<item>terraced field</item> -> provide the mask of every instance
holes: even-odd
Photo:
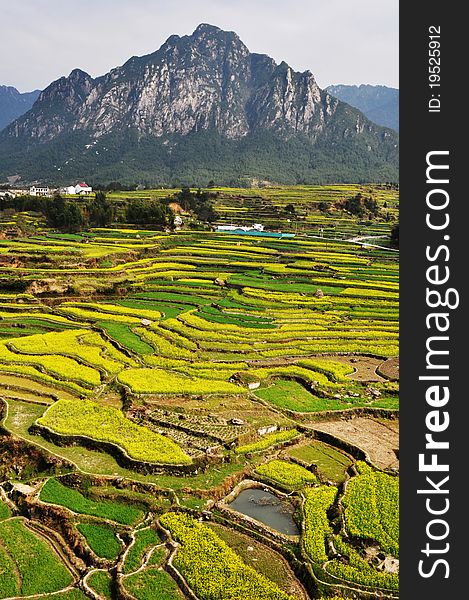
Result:
[[[383,236],[382,242],[389,232],[389,221],[378,221],[356,220],[334,208],[337,204],[359,193],[366,197],[370,196],[375,199],[382,214],[392,221],[398,219],[399,193],[394,187],[383,185],[368,185],[364,186],[348,184],[344,185],[277,187],[273,186],[255,189],[220,187],[210,188],[206,190],[215,196],[215,207],[219,217],[217,223],[227,224],[251,225],[255,223],[262,223],[270,230],[281,229],[285,231],[319,233],[324,237],[335,238],[349,238],[353,236]],[[118,202],[128,198],[165,198],[174,193],[174,190],[159,189],[155,190],[141,190],[133,192],[113,192],[111,196]]]
[[[397,511],[398,343],[398,253],[349,241],[361,227],[351,216],[319,213],[314,203],[338,201],[361,188],[328,189],[225,190],[216,200],[221,222],[229,222],[232,207],[239,206],[235,222],[287,223],[285,209],[292,201],[306,226],[290,238],[216,233],[210,230],[165,232],[125,227],[93,230],[74,234],[49,231],[36,215],[28,215],[36,231],[0,240],[0,252],[7,258],[0,263],[0,473],[0,572],[12,571],[0,588],[0,598],[46,593],[56,598],[119,597],[180,599],[194,592],[200,600],[247,598],[301,599],[340,596],[346,587],[357,597],[376,587],[385,598],[397,596],[397,526],[390,516]],[[302,535],[289,541],[268,527],[228,508],[226,496],[247,479],[261,482],[290,507]],[[19,542],[35,546],[54,575],[46,580],[30,578]],[[373,192],[383,206],[397,207],[396,192],[385,188]],[[389,234],[389,223],[381,221],[367,225],[369,235]],[[324,235],[312,236],[322,220],[329,220]],[[373,511],[367,511],[362,500],[373,495]],[[289,574],[280,579],[271,564]],[[300,570],[289,567],[298,560],[304,564]],[[386,455],[372,453],[382,444]]]

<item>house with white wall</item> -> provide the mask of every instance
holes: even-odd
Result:
[[[48,187],[35,186],[31,186],[29,190],[29,195],[33,196],[37,196],[50,197],[51,195],[50,188]]]
[[[76,184],[74,193],[77,195],[88,195],[92,193],[92,187],[83,182]]]

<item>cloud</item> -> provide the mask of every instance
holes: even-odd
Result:
[[[189,35],[200,22],[207,22],[236,32],[252,51],[268,54],[278,61],[284,60],[297,70],[311,69],[321,87],[334,83],[368,83],[398,86],[398,0],[256,0],[179,0],[175,2],[164,0],[24,0],[20,2],[0,0],[2,19],[2,47],[8,49],[9,60],[0,64],[0,84],[13,85],[22,91],[45,87],[52,81],[78,67],[96,77],[123,63],[131,56],[152,53],[172,34]]]

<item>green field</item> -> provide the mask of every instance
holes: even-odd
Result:
[[[156,598],[163,600],[182,600],[183,596],[173,579],[165,571],[161,571],[155,568],[148,568],[137,574],[131,575],[125,579],[124,587],[138,600],[152,600]]]
[[[316,397],[298,382],[290,380],[277,380],[270,387],[256,391],[256,396],[279,407],[298,412],[312,412],[324,410],[344,409],[343,403],[336,401]]]
[[[99,557],[114,561],[117,557],[122,549],[122,547],[115,535],[114,531],[110,527],[102,525],[98,525],[90,523],[81,523],[76,527],[85,538],[89,546]]]
[[[2,575],[0,586],[0,594],[2,598],[19,595],[29,595],[55,592],[70,585],[73,581],[72,575],[45,540],[26,527],[25,523],[20,517],[0,522],[0,563]]]
[[[88,584],[94,591],[107,600],[111,600],[112,596],[112,592],[111,579],[110,575],[105,571],[94,571],[89,577],[87,581]]]
[[[343,596],[378,591],[387,600],[396,595],[398,547],[398,477],[350,458],[336,444],[358,457],[364,442],[341,427],[367,419],[374,438],[374,449],[391,454],[397,449],[399,393],[397,362],[385,363],[397,377],[381,377],[381,365],[399,354],[399,252],[389,247],[391,230],[398,217],[399,192],[394,186],[365,184],[258,188],[211,188],[208,193],[218,216],[212,228],[188,210],[181,211],[182,226],[176,230],[124,223],[125,206],[137,198],[171,198],[178,190],[141,190],[108,194],[116,209],[114,223],[81,231],[50,229],[40,212],[0,211],[0,399],[0,419],[6,435],[2,437],[1,485],[0,514],[0,598],[39,594],[58,599],[83,600],[79,576],[65,565],[67,549],[82,547],[90,563],[86,583],[103,598],[110,599],[124,590],[138,599],[182,600],[184,595],[171,575],[172,562],[200,600],[306,600],[304,572],[311,567],[322,586],[316,596],[335,597],[332,581],[345,588]],[[223,499],[245,479],[254,479],[280,496],[287,494],[303,535],[285,541],[283,558],[262,528],[257,534],[239,512],[236,521]],[[266,235],[216,232],[217,225],[263,223]],[[376,201],[376,213],[357,216],[345,207],[358,194]],[[29,505],[37,505],[29,522],[20,516]],[[319,436],[320,423],[339,433]],[[52,541],[50,529],[60,522],[60,536]],[[293,569],[293,555],[304,567]],[[69,198],[83,208],[87,200]],[[122,560],[122,578],[115,571]],[[176,553],[170,539],[179,543]]]
[[[49,479],[42,488],[39,497],[43,502],[48,503],[58,504],[67,508],[75,513],[93,516],[129,525],[133,524],[143,518],[143,512],[140,510],[122,503],[112,502],[94,501],[87,498],[77,490],[65,486],[55,479]]]
[[[345,478],[345,471],[352,463],[351,459],[342,453],[327,445],[317,441],[306,444],[292,447],[287,450],[288,455],[310,465],[316,465],[323,477],[335,483],[341,483]]]
[[[10,510],[7,504],[1,500],[0,501],[0,521],[5,519],[9,517],[11,513],[10,514]]]

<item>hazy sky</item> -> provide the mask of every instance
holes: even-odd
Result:
[[[268,54],[279,62],[283,59],[296,70],[312,70],[321,88],[334,83],[357,84],[361,83],[382,84],[398,88],[398,0],[0,0],[1,45],[0,84],[12,85],[23,91],[46,87],[50,82],[78,67],[94,76],[101,75],[135,55],[152,53],[173,33],[180,35],[190,34],[202,21],[236,32],[251,51]]]

